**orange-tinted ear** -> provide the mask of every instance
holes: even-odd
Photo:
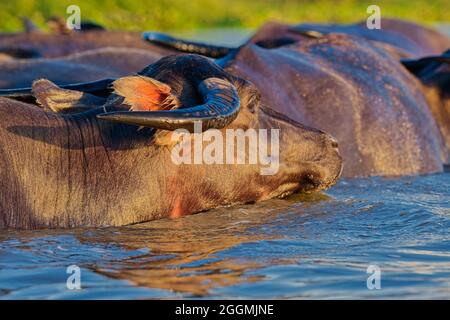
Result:
[[[124,103],[131,106],[130,110],[135,111],[143,111],[166,110],[177,108],[178,106],[176,97],[171,94],[171,88],[167,85],[154,79],[142,76],[129,76],[120,78],[113,82],[113,86],[116,94],[124,97]]]

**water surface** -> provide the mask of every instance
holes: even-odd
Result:
[[[288,298],[443,298],[450,299],[450,172],[432,175],[396,179],[376,178],[343,180],[324,194],[296,195],[284,200],[272,200],[252,205],[222,208],[173,220],[169,219],[120,228],[30,231],[3,231],[0,237],[0,299],[29,298],[61,298],[65,299],[94,298]],[[66,267],[74,264],[81,268],[81,290],[68,290],[66,286]],[[381,270],[381,290],[367,290],[368,265],[377,265]]]

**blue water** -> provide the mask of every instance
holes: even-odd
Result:
[[[53,299],[122,298],[354,298],[419,298],[450,298],[450,172],[432,175],[394,179],[378,178],[343,180],[325,193],[305,196],[296,195],[284,200],[272,200],[252,205],[222,208],[173,220],[169,219],[120,228],[31,231],[2,231],[0,238],[0,299],[35,298]],[[66,269],[70,264],[81,267],[81,290],[68,290],[66,286]],[[381,271],[381,289],[368,290],[367,285],[367,269],[368,265],[377,265]]]

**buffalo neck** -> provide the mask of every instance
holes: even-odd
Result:
[[[161,207],[161,179],[165,174],[165,157],[151,145],[152,132],[138,131],[136,127],[103,123],[96,119],[95,114],[101,111],[94,110],[83,114],[62,116],[57,114],[51,114],[25,104],[16,103],[14,112],[9,112],[8,117],[0,131],[2,158],[2,172],[2,189],[13,188],[12,192],[2,192],[1,207],[2,225],[23,228],[120,225],[153,219],[165,209]],[[5,194],[15,194],[12,198],[5,199]]]

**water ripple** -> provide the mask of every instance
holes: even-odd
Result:
[[[96,298],[286,298],[294,299],[311,298],[387,298],[450,298],[450,173],[433,175],[392,179],[379,178],[344,180],[324,194],[296,195],[284,200],[271,200],[259,204],[218,209],[174,220],[163,220],[121,228],[35,231],[5,231],[0,236],[0,299],[28,298],[73,299]],[[82,268],[82,290],[72,291],[66,289],[66,267],[73,263]],[[381,290],[367,290],[367,267],[373,263],[381,268]]]

